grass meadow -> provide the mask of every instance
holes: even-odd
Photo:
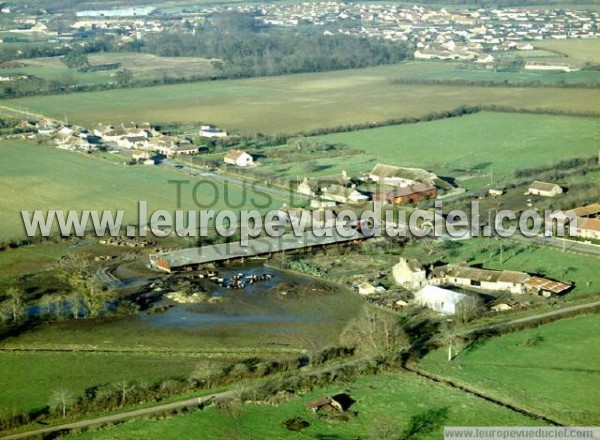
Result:
[[[3,373],[0,379],[0,386],[3,390],[0,396],[0,408],[11,408],[27,411],[40,409],[47,405],[54,391],[67,390],[74,398],[83,395],[86,389],[95,386],[126,381],[145,382],[152,383],[165,378],[188,377],[198,366],[208,371],[215,371],[224,361],[210,360],[193,355],[161,353],[132,353],[38,352],[4,352],[0,357],[0,368]]]
[[[521,406],[531,408],[569,426],[596,426],[600,421],[600,407],[596,404],[600,399],[600,390],[597,385],[600,378],[600,354],[597,349],[600,339],[600,320],[594,315],[572,318],[487,340],[483,343],[462,352],[451,363],[446,360],[446,349],[440,349],[426,356],[419,365],[430,372],[454,379]]]
[[[131,439],[143,437],[151,438],[176,439],[188,437],[191,432],[202,433],[203,438],[263,438],[276,439],[337,438],[341,439],[360,438],[370,439],[395,438],[407,428],[412,417],[424,414],[429,411],[439,411],[440,416],[432,418],[434,429],[430,432],[421,432],[418,439],[439,439],[442,434],[442,426],[487,426],[491,425],[514,426],[542,426],[540,422],[485,401],[407,373],[386,373],[375,376],[365,376],[348,383],[340,383],[311,391],[278,406],[250,404],[243,405],[239,414],[232,415],[212,407],[206,410],[160,420],[134,420],[117,426],[95,430],[68,438],[89,439]],[[357,402],[349,409],[358,413],[346,421],[334,423],[318,417],[304,407],[304,403],[324,396],[329,396],[346,391]],[[297,416],[309,422],[311,426],[298,433],[288,431],[284,425],[284,421]]]
[[[7,101],[7,106],[60,118],[68,117],[69,121],[89,126],[102,122],[119,123],[123,121],[179,122],[188,123],[208,122],[244,132],[292,133],[304,130],[347,124],[386,120],[392,118],[421,116],[433,112],[453,109],[462,105],[492,105],[580,112],[596,111],[600,100],[600,89],[474,87],[443,85],[405,85],[394,83],[407,68],[422,71],[429,69],[428,65],[415,65],[399,64],[364,69],[319,73],[193,83],[143,88],[25,98]]]
[[[61,61],[61,57],[53,57],[37,58],[9,63],[5,63],[5,67],[0,67],[0,75],[7,76],[21,75],[34,76],[50,81],[64,80],[71,77],[75,84],[82,85],[103,84],[115,81],[113,74],[120,69],[128,69],[133,75],[134,80],[161,80],[165,77],[174,78],[184,78],[204,76],[208,77],[214,73],[210,61],[202,58],[186,57],[161,57],[149,54],[133,53],[112,53],[89,54],[88,58],[93,70],[81,72],[67,68]]]
[[[492,173],[496,185],[510,182],[516,169],[533,167],[555,163],[568,157],[582,157],[596,154],[600,146],[600,125],[597,118],[505,113],[480,112],[476,114],[436,121],[385,127],[313,137],[315,141],[347,145],[365,153],[345,156],[320,158],[316,156],[307,157],[307,161],[291,164],[281,164],[274,160],[265,160],[260,170],[281,177],[295,178],[299,176],[315,174],[331,174],[345,170],[351,175],[358,175],[370,169],[378,162],[394,165],[425,168],[444,176],[470,178],[459,183],[468,188],[490,182]]]
[[[567,56],[568,61],[578,66],[582,66],[586,63],[596,64],[600,63],[600,39],[579,39],[557,40],[548,40],[539,43],[539,47],[561,53]]]
[[[138,201],[147,201],[149,210],[165,209],[172,212],[179,207],[176,185],[168,181],[183,180],[188,182],[181,185],[181,210],[224,209],[231,205],[237,211],[242,205],[251,208],[268,205],[279,208],[283,202],[240,187],[201,180],[190,180],[190,176],[174,171],[158,167],[126,167],[81,154],[61,151],[53,148],[20,141],[1,141],[0,148],[2,159],[0,166],[0,182],[4,189],[2,208],[0,212],[0,239],[5,240],[25,235],[20,210],[69,210],[96,209],[125,210],[125,221],[137,223],[137,213]],[[201,182],[195,193],[193,189],[196,181]]]

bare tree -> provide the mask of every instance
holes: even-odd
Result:
[[[122,381],[115,383],[114,386],[117,391],[118,392],[120,397],[120,401],[119,406],[122,407],[125,403],[127,400],[128,395],[135,389],[134,385],[128,382],[124,381]]]
[[[395,316],[390,313],[375,311],[372,306],[365,305],[363,313],[349,324],[342,335],[343,343],[355,346],[358,352],[368,356],[378,357],[387,361],[391,361],[395,360],[400,350],[409,344],[409,340]]]
[[[16,322],[22,318],[25,312],[25,306],[23,298],[24,294],[23,290],[17,287],[10,287],[5,293],[7,299],[0,305],[1,309],[5,311],[11,321]]]
[[[455,324],[451,321],[447,321],[445,325],[442,328],[441,338],[448,347],[448,355],[447,360],[451,362],[455,355],[454,352],[454,348],[459,340],[459,333],[458,329]]]
[[[68,407],[72,405],[73,401],[73,397],[67,390],[61,389],[53,392],[50,398],[49,406],[53,412],[59,412],[64,419],[66,416],[66,412]]]

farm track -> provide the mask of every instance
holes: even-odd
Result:
[[[259,389],[261,383],[253,385],[187,399],[140,409],[64,424],[6,436],[1,438],[5,440],[13,440],[34,437],[39,437],[43,438],[50,434],[58,435],[65,434],[74,429],[85,429],[113,423],[121,422],[132,418],[150,416],[157,414],[162,414],[166,412],[189,408],[203,409],[205,405],[215,401],[234,397],[242,391],[247,391]],[[368,359],[360,358],[345,361],[313,370],[301,371],[297,374],[305,376],[333,372],[342,368],[368,361]]]

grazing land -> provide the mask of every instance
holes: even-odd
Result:
[[[585,65],[587,63],[596,64],[600,63],[600,40],[596,39],[570,39],[568,40],[552,40],[544,41],[539,45],[546,49],[556,51],[565,54],[568,58],[568,60],[576,65],[581,66]]]
[[[214,73],[209,60],[189,57],[161,57],[150,54],[132,53],[114,53],[89,54],[88,59],[92,68],[88,71],[75,71],[67,68],[61,61],[61,57],[37,58],[7,63],[0,70],[0,74],[4,76],[15,76],[19,74],[38,77],[50,81],[64,80],[71,77],[74,83],[79,85],[102,84],[115,82],[114,73],[121,69],[126,69],[133,73],[133,80],[162,80],[167,77],[172,78],[208,77]]]
[[[462,105],[496,105],[534,109],[554,109],[562,111],[595,112],[600,98],[600,89],[474,87],[442,85],[405,85],[394,83],[405,68],[403,64],[334,72],[182,84],[144,88],[15,99],[7,102],[8,106],[44,114],[88,126],[101,122],[119,123],[123,121],[208,122],[244,132],[286,133],[347,124],[386,120],[391,118],[423,116],[430,113],[454,109]]]
[[[193,355],[179,354],[144,353],[140,354],[132,353],[36,352],[3,353],[0,357],[0,367],[3,372],[0,382],[3,391],[0,396],[0,408],[12,408],[25,411],[30,411],[42,408],[48,404],[53,391],[65,390],[75,397],[82,396],[87,388],[122,381],[148,382],[152,383],[161,379],[170,378],[188,377],[192,371],[200,366],[208,372],[216,369],[223,364],[224,360],[210,360]]]
[[[206,438],[359,438],[395,438],[386,436],[403,433],[413,417],[435,410],[439,417],[431,417],[433,432],[420,431],[419,439],[440,439],[442,426],[486,426],[493,425],[516,426],[520,425],[535,426],[544,425],[538,421],[493,404],[406,373],[396,373],[365,376],[348,383],[341,383],[314,390],[293,399],[275,408],[269,405],[245,404],[239,414],[229,414],[214,407],[186,415],[160,420],[136,420],[114,427],[92,431],[68,438],[95,439],[111,438],[132,439],[142,436],[150,438],[178,439],[192,432],[202,432]],[[316,416],[304,407],[304,403],[325,396],[330,396],[345,391],[357,402],[350,407],[350,411],[356,411],[357,415],[345,421],[335,423]],[[295,416],[310,422],[310,426],[296,434],[287,430],[284,423]]]
[[[318,136],[309,138],[318,142],[347,145],[364,153],[332,157],[325,151],[322,158],[315,154],[303,161],[283,164],[274,159],[266,159],[260,171],[268,172],[277,177],[295,178],[301,176],[316,174],[331,174],[345,170],[351,175],[357,175],[370,169],[377,162],[400,166],[425,167],[441,176],[470,177],[459,184],[470,188],[489,184],[492,171],[495,184],[500,185],[510,182],[517,168],[528,168],[555,163],[567,157],[582,157],[594,155],[600,147],[600,126],[597,118],[505,113],[482,112],[457,118]]]
[[[597,386],[600,376],[600,354],[596,349],[599,343],[600,321],[594,315],[577,317],[491,339],[462,352],[451,363],[445,359],[446,350],[442,349],[429,354],[421,363],[421,367],[431,372],[467,383],[490,394],[535,410],[567,425],[578,426],[596,426],[600,420],[600,409],[596,403],[600,398],[600,391]]]
[[[0,217],[0,239],[23,237],[25,233],[22,223],[20,211],[58,209],[66,210],[97,209],[125,210],[125,221],[137,223],[137,201],[147,201],[149,210],[165,209],[173,212],[178,206],[176,186],[168,181],[177,179],[189,181],[191,176],[157,167],[125,167],[77,153],[68,153],[52,148],[21,141],[1,141],[0,148],[3,159],[0,164],[0,182],[4,188],[3,207]],[[253,201],[263,206],[268,203],[279,208],[281,201],[271,199],[265,194],[256,194],[236,186],[213,182],[204,182],[196,194],[198,200],[204,207],[197,206],[192,195],[193,182],[182,186],[181,209],[207,209],[206,205],[212,203],[211,209],[224,209],[229,204],[237,209],[241,206],[252,205]]]

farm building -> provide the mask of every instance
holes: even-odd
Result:
[[[201,137],[210,138],[224,138],[228,136],[227,132],[221,129],[208,125],[203,125],[200,129],[199,133]]]
[[[437,312],[448,315],[452,315],[456,313],[459,303],[467,298],[468,295],[435,286],[428,285],[419,290],[415,295],[415,302],[421,305],[429,308]]]
[[[583,239],[589,239],[600,240],[600,219],[596,218],[583,218],[579,217],[577,219],[576,236]]]
[[[535,181],[529,186],[528,190],[528,194],[533,195],[537,195],[545,197],[553,197],[558,194],[562,194],[563,190],[558,184],[548,183],[547,182]]]
[[[525,272],[504,270],[501,271],[470,267],[463,263],[459,264],[450,264],[434,268],[429,275],[428,282],[435,285],[450,285],[470,287],[495,292],[506,292],[516,294],[530,293],[542,294],[546,291],[551,292],[552,295],[564,293],[571,288],[571,285],[555,281],[541,277],[533,276]]]
[[[403,187],[390,191],[385,191],[374,194],[373,199],[375,201],[381,201],[396,205],[402,205],[408,203],[414,203],[426,199],[436,198],[437,194],[436,187],[428,183],[420,183],[415,185],[407,187]]]
[[[224,159],[224,163],[229,164],[235,165],[240,167],[244,167],[253,165],[253,157],[249,154],[244,151],[240,150],[231,150],[225,155]]]
[[[438,176],[425,170],[416,168],[406,168],[382,164],[376,164],[374,168],[365,175],[365,179],[375,183],[383,184],[400,187],[408,187],[422,182],[432,184],[432,185],[439,180]]]
[[[376,292],[376,288],[371,284],[367,282],[363,282],[358,285],[358,293],[362,295],[370,295],[375,293]]]
[[[341,235],[335,227],[328,230],[324,229],[324,236],[318,236],[311,231],[307,231],[301,236],[292,233],[283,235],[279,237],[265,237],[249,240],[246,246],[239,242],[233,242],[215,245],[184,249],[175,251],[150,254],[149,258],[151,267],[171,273],[179,271],[192,269],[210,263],[215,263],[260,256],[269,256],[275,253],[283,251],[288,252],[297,251],[305,248],[322,247],[331,245],[357,243],[366,238],[363,234],[355,230],[352,235],[345,234]]]
[[[426,272],[417,259],[408,260],[403,258],[400,258],[399,262],[393,266],[392,271],[394,281],[406,288],[414,289],[423,287],[426,283]]]
[[[596,218],[600,217],[600,203],[595,203],[581,207],[576,208],[572,210],[576,217],[587,218]]]

